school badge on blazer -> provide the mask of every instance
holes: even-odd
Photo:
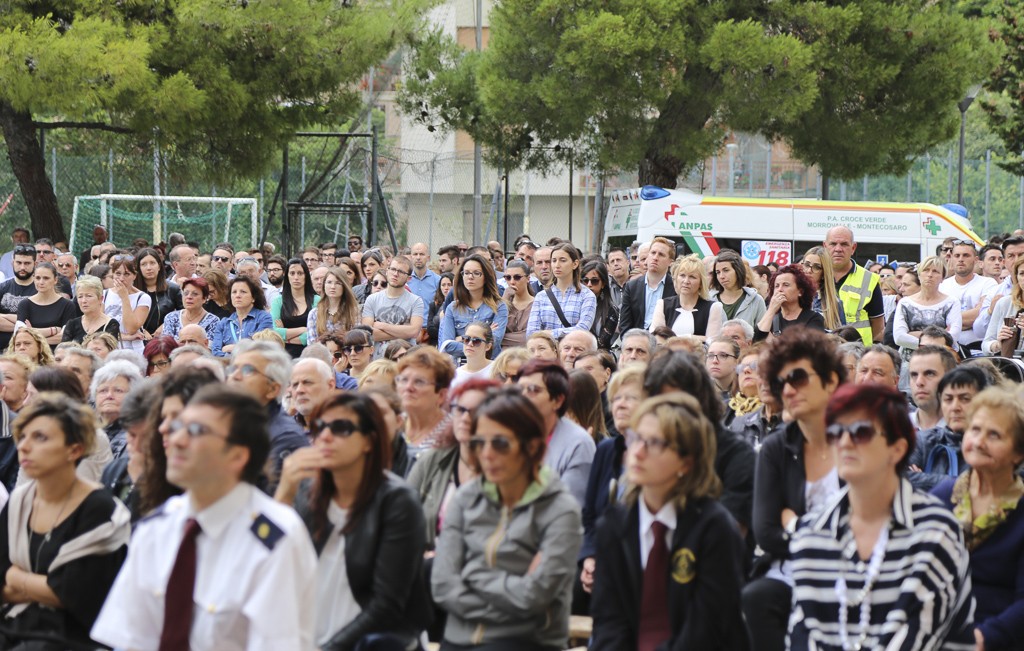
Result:
[[[673,555],[671,561],[671,575],[673,580],[680,584],[686,584],[692,581],[695,576],[695,556],[691,550],[687,548],[683,548],[676,551]]]

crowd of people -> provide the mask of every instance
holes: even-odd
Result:
[[[855,232],[840,225],[789,265],[752,266],[728,248],[709,258],[683,254],[665,237],[589,255],[563,239],[537,244],[524,234],[512,246],[366,247],[358,235],[282,257],[272,244],[240,249],[225,241],[206,252],[176,232],[161,244],[109,242],[101,226],[82,255],[18,228],[0,271],[0,448],[1,648],[34,651],[73,649],[332,650],[556,651],[573,644],[601,650],[1023,649],[1024,636],[1024,372],[1024,234],[994,238],[979,251],[971,240],[948,241],[918,263],[858,262]],[[589,617],[589,630],[569,632],[573,615]]]

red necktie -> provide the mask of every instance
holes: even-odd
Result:
[[[637,651],[652,651],[671,637],[671,628],[668,613],[667,585],[668,581],[668,560],[669,552],[665,538],[667,526],[659,521],[654,521],[651,526],[654,540],[643,575],[642,592],[637,645]]]
[[[189,641],[194,605],[193,597],[196,572],[196,538],[202,529],[196,519],[189,518],[167,586],[164,610],[164,624],[160,639],[159,651],[189,651]]]

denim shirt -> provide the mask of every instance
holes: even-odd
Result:
[[[446,309],[440,325],[438,340],[440,349],[455,358],[464,357],[462,342],[454,341],[457,336],[464,336],[466,328],[473,322],[478,321],[494,325],[492,332],[494,342],[490,358],[494,359],[501,352],[500,343],[504,337],[508,321],[508,308],[505,302],[499,300],[497,314],[486,303],[482,303],[479,308],[460,307],[453,303]]]
[[[264,310],[252,310],[242,321],[240,332],[236,313],[222,319],[211,344],[211,350],[214,355],[220,357],[225,357],[230,354],[223,351],[223,346],[236,344],[242,339],[249,339],[257,332],[274,327],[273,319],[270,313]]]

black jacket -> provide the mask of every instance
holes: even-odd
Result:
[[[430,598],[422,566],[425,549],[424,516],[417,496],[414,490],[391,472],[386,477],[357,524],[345,537],[345,565],[351,591],[361,609],[360,614],[319,648],[325,651],[347,651],[353,649],[364,636],[373,633],[387,633],[410,639],[417,637],[429,625],[432,615]],[[305,483],[296,500],[296,509],[310,530],[317,553],[321,552],[333,531],[329,522],[327,531],[318,536],[314,533],[309,499],[309,484]]]
[[[707,328],[711,309],[715,302],[706,299],[698,298],[692,313],[694,324],[694,329],[693,334],[699,336],[705,336],[707,333]],[[680,301],[678,295],[674,295],[663,299],[663,314],[666,326],[671,329],[679,315],[677,311],[680,307]]]
[[[619,313],[619,321],[618,326],[620,335],[634,328],[643,328],[646,311],[646,275],[642,275],[627,282],[623,288],[623,295]],[[658,297],[664,299],[677,295],[671,278],[666,274],[662,296]]]
[[[671,545],[668,584],[669,616],[672,629],[672,638],[658,649],[687,650],[745,651],[751,647],[740,606],[744,547],[734,521],[726,509],[713,499],[691,500],[684,510],[677,510],[677,524]],[[591,607],[594,624],[590,651],[630,651],[636,648],[642,594],[643,576],[640,559],[639,505],[616,504],[608,508],[598,527],[598,537],[595,578]]]
[[[753,531],[756,542],[769,558],[765,560],[784,559],[789,557],[789,535],[784,529],[781,522],[781,511],[786,508],[793,510],[798,517],[806,514],[806,476],[803,446],[804,438],[798,424],[794,421],[776,430],[765,439],[758,456],[755,478],[753,513]]]

